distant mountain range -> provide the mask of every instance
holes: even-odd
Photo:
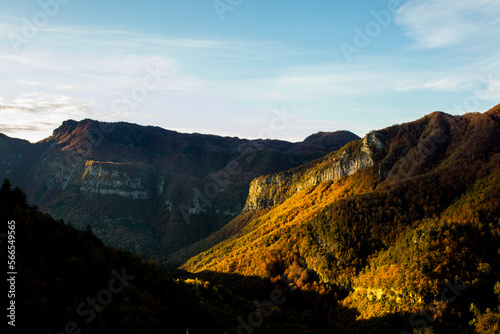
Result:
[[[244,207],[250,182],[256,177],[289,169],[323,156],[358,138],[355,134],[347,131],[317,133],[298,143],[274,140],[253,140],[197,134],[184,134],[156,127],[122,123],[105,123],[87,119],[80,122],[69,120],[56,129],[51,137],[34,144],[0,134],[0,178],[9,178],[13,184],[21,186],[28,194],[28,198],[42,209],[82,229],[87,225],[108,244],[133,251],[144,257],[161,260],[171,253],[208,236],[239,214]]]
[[[4,220],[15,218],[19,222],[21,299],[39,327],[50,331],[75,317],[75,307],[86,295],[94,295],[121,268],[130,273],[130,286],[92,323],[82,326],[99,334],[115,328],[128,333],[189,333],[250,332],[275,333],[498,333],[500,323],[500,105],[484,113],[471,113],[456,117],[437,111],[417,120],[371,132],[361,139],[347,132],[319,133],[297,143],[181,134],[157,128],[124,123],[65,122],[53,136],[36,144],[0,136],[1,170],[13,183],[27,188],[30,199],[68,221],[68,217],[80,227],[88,224],[109,244],[130,249],[143,257],[154,258],[161,267],[176,269],[171,276],[125,252],[105,247],[88,228],[81,232],[30,207],[22,191],[5,183],[0,190],[0,214]]]

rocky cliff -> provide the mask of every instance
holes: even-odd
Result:
[[[367,135],[362,139],[349,143],[345,147],[322,158],[300,167],[273,175],[263,176],[255,179],[251,183],[248,197],[243,212],[256,211],[275,205],[280,204],[295,193],[305,188],[327,181],[334,181],[340,179],[342,176],[351,175],[364,168],[374,165],[374,154],[384,148],[385,144],[383,135],[375,131]]]

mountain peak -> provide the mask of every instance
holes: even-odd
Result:
[[[311,135],[306,138],[301,146],[306,146],[317,145],[321,146],[326,147],[331,150],[335,150],[340,149],[339,142],[348,142],[360,139],[360,137],[353,133],[349,131],[343,130],[339,130],[334,132],[325,132],[321,131]]]
[[[81,122],[70,119],[63,122],[59,127],[54,130],[52,136],[49,137],[42,141],[62,141],[63,141],[69,137],[67,136],[69,136],[74,133],[78,126],[82,121]]]
[[[303,141],[308,142],[316,142],[314,143],[328,141],[332,138],[338,138],[338,137],[343,135],[348,136],[352,136],[353,134],[352,132],[344,130],[337,130],[339,131],[329,132],[320,131],[309,136]],[[356,136],[358,140],[360,138],[359,137],[355,135],[353,136]]]

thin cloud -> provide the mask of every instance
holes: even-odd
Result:
[[[28,86],[43,86],[47,84],[45,82],[35,81],[31,81],[17,80],[13,82],[16,84]]]
[[[1,132],[13,137],[26,138],[32,141],[36,141],[49,136],[56,127],[60,125],[63,121],[70,118],[75,119],[82,119],[94,116],[93,106],[95,102],[62,95],[53,95],[42,93],[27,93],[20,96],[8,104],[4,98],[0,99],[0,110],[2,114],[2,122],[0,125],[0,132]]]
[[[285,46],[273,41],[265,40],[253,41],[229,40],[223,40],[211,38],[183,38],[140,33],[113,29],[98,29],[91,27],[77,27],[51,26],[38,29],[43,38],[38,38],[36,42],[38,47],[54,49],[84,50],[88,52],[105,52],[121,50],[145,50],[149,53],[154,53],[166,55],[174,55],[195,56],[198,52],[203,51],[203,57],[219,57],[222,53],[225,58],[242,57],[249,59],[257,59],[262,57],[261,52],[269,53],[274,52],[284,54],[292,50],[284,50]],[[9,34],[19,28],[19,23],[2,23],[0,27],[0,39],[8,40]]]
[[[482,80],[481,86],[475,91],[475,95],[479,98],[487,101],[496,102],[500,101],[500,77],[494,77],[491,75],[488,77],[484,77]]]
[[[397,91],[402,92],[417,90],[444,91],[449,92],[458,92],[470,90],[472,87],[473,82],[469,78],[459,77],[442,77],[443,74],[438,74],[436,79],[428,80],[424,82],[402,83],[396,88]]]
[[[8,134],[22,132],[36,132],[43,131],[45,127],[30,125],[20,125],[4,124],[0,123],[0,133]],[[53,124],[49,123],[50,127],[51,126]]]
[[[85,116],[90,114],[92,110],[92,105],[96,102],[60,95],[52,95],[44,93],[26,93],[13,100],[10,105],[2,106],[12,109],[18,109],[38,114],[51,113],[66,113],[68,110],[71,114],[76,115]]]
[[[405,30],[407,36],[414,40],[418,48],[436,48],[467,44],[469,48],[477,45],[482,39],[477,37],[497,37],[500,33],[500,2],[496,0],[464,0],[460,1],[450,0],[410,0],[396,11],[395,22]]]

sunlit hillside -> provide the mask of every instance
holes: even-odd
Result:
[[[194,272],[232,272],[276,279],[285,277],[301,290],[322,290],[321,286],[335,286],[348,295],[339,301],[343,306],[356,311],[360,320],[392,314],[410,314],[427,310],[433,317],[425,322],[438,328],[451,321],[464,326],[475,324],[479,330],[485,330],[498,304],[497,296],[500,278],[500,116],[498,107],[484,114],[468,114],[460,117],[434,113],[414,122],[388,128],[375,132],[384,142],[383,148],[373,150],[374,165],[334,181],[324,181],[301,190],[298,183],[285,188],[298,190],[281,204],[248,213],[234,220],[218,233],[225,234],[226,240],[216,244],[210,244],[221,239],[216,234],[198,245],[202,249],[212,247],[187,261],[181,268]],[[323,163],[319,161],[308,165],[308,171],[297,169],[295,173],[310,174]],[[451,291],[450,284],[464,289]],[[301,180],[291,175],[288,180]]]

